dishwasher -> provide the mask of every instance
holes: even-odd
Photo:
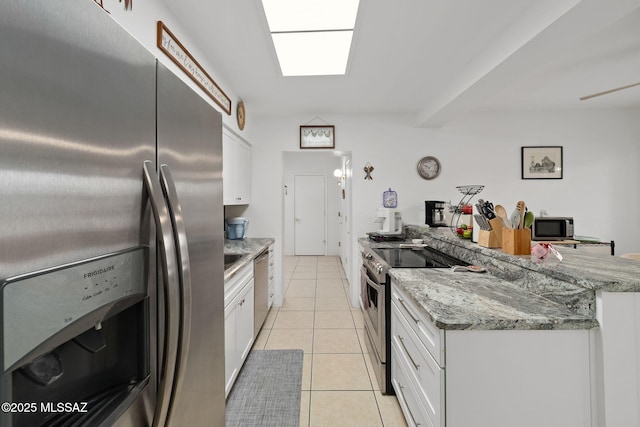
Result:
[[[267,248],[255,258],[254,263],[254,336],[256,338],[265,320],[269,310],[268,301],[268,268],[269,252]]]

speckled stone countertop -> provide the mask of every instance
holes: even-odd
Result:
[[[269,245],[274,243],[275,239],[273,238],[248,238],[241,240],[231,240],[225,239],[224,244],[224,254],[239,254],[244,255],[236,261],[233,265],[225,269],[224,276],[224,280],[226,281],[232,277],[245,266],[250,263],[262,252],[267,249]]]
[[[453,272],[448,269],[417,269],[395,268],[388,273],[401,289],[405,290],[413,300],[436,325],[443,329],[481,329],[490,330],[523,329],[589,329],[597,326],[596,316],[571,309],[563,304],[526,289],[489,271],[485,273]],[[393,247],[406,242],[373,242],[362,237],[359,241],[362,246],[377,247]],[[431,244],[428,245],[473,264],[486,265],[474,262],[471,256],[463,257],[456,251],[448,251]]]
[[[572,247],[555,246],[563,257],[562,262],[550,253],[544,260],[537,260],[534,255],[518,256],[503,253],[500,249],[493,249],[482,247],[470,241],[458,238],[449,233],[428,232],[422,234],[410,226],[407,229],[407,238],[422,238],[430,246],[469,263],[485,267],[494,275],[527,290],[562,304],[579,313],[590,316],[595,316],[595,291],[618,292],[640,292],[640,262],[609,255],[600,256],[582,253]]]
[[[595,319],[575,313],[564,306],[522,289],[488,273],[453,272],[449,269],[415,269],[396,268],[389,271],[391,278],[400,288],[407,292],[410,297],[439,328],[449,330],[472,329],[497,330],[530,329],[589,329],[598,325]]]

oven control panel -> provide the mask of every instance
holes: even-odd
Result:
[[[389,268],[390,267],[376,255],[373,253],[365,250],[361,252],[362,257],[364,266],[372,273],[377,276],[379,282],[385,282],[385,276]]]

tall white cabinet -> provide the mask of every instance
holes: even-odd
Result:
[[[245,205],[250,203],[251,165],[251,146],[225,127],[223,130],[223,203],[226,205]]]

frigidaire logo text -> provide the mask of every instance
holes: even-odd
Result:
[[[91,272],[85,273],[84,276],[85,279],[100,275],[110,271],[113,271],[115,268],[114,264],[104,268],[100,268]]]

